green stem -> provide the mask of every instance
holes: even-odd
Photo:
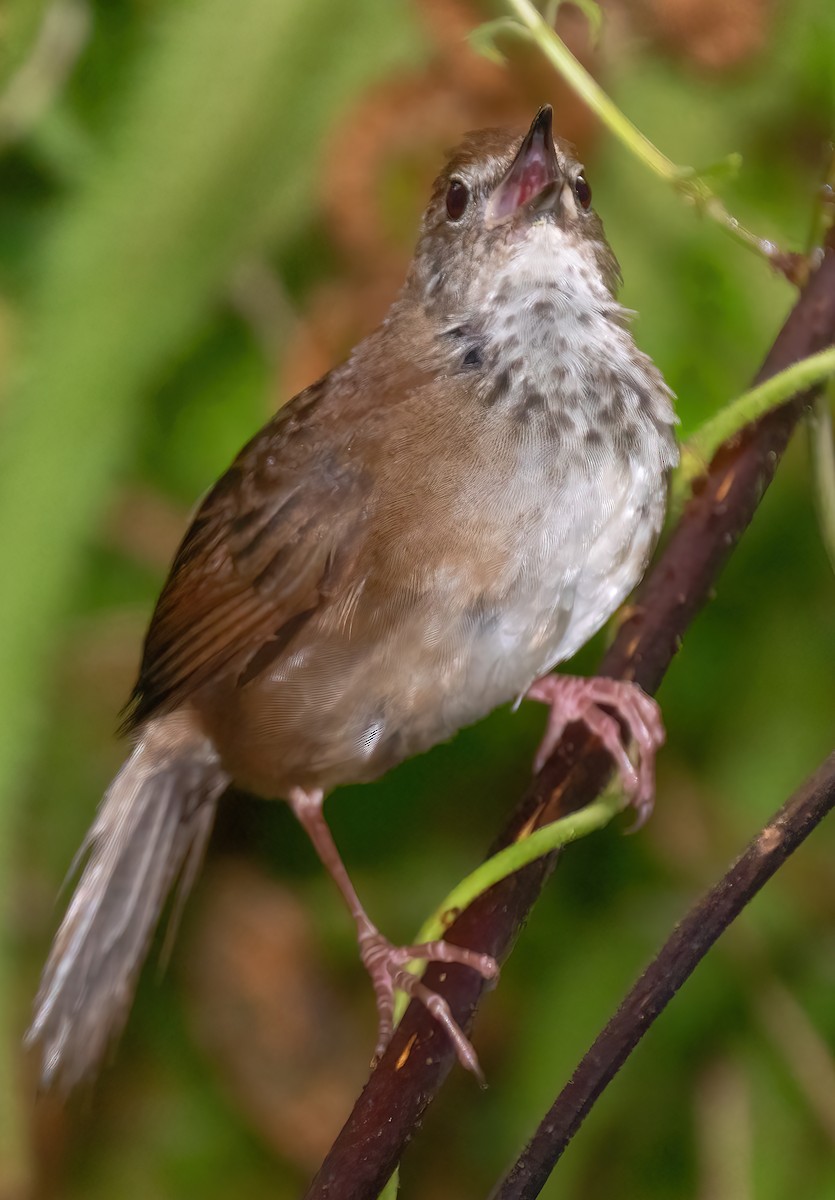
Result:
[[[817,198],[813,211],[806,248],[809,255],[823,248],[835,222],[835,145],[830,145],[827,163],[822,176]]]
[[[548,24],[530,0],[507,0],[508,6],[526,29],[531,38],[556,69],[601,121],[658,175],[672,183],[679,179],[682,171],[654,145],[620,110],[574,56],[565,44]]]
[[[380,1193],[378,1200],[396,1200],[399,1191],[400,1173],[399,1165],[393,1173],[388,1182]]]
[[[542,827],[504,849],[483,863],[454,887],[417,933],[416,942],[420,943],[442,939],[448,927],[470,903],[498,882],[539,858],[576,840],[604,827],[624,808],[625,800],[621,790],[613,789],[581,810]],[[409,999],[400,994],[395,1011],[396,1020],[401,1019]],[[413,966],[418,973],[426,963],[419,961]]]
[[[507,6],[514,14],[525,31],[560,74],[587,105],[624,145],[657,175],[673,186],[713,221],[721,225],[735,240],[753,250],[791,277],[795,260],[770,241],[760,238],[744,227],[728,212],[720,198],[691,168],[677,165],[657,148],[624,114],[574,56],[530,0],[506,0]]]
[[[674,480],[670,512],[677,513],[686,499],[694,480],[702,474],[720,446],[747,425],[788,401],[793,396],[825,381],[835,374],[835,348],[828,348],[795,363],[731,402],[695,432],[683,447],[681,464]]]

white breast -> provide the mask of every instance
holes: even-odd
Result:
[[[497,437],[512,440],[517,460],[512,484],[500,499],[503,521],[511,515],[518,521],[522,569],[515,583],[515,597],[495,629],[496,651],[517,664],[521,674],[518,689],[577,651],[613,613],[640,580],[660,531],[666,501],[667,473],[677,460],[670,393],[653,363],[635,347],[622,311],[580,252],[567,241],[559,227],[545,221],[491,282],[484,309],[491,315],[483,327],[495,372],[509,372],[507,394],[491,408],[487,418]]]

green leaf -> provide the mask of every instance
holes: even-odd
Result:
[[[593,0],[569,0],[573,5],[581,11],[588,21],[591,40],[596,45],[601,34],[603,23],[603,14],[599,5]],[[555,25],[559,9],[564,0],[550,0],[543,12],[544,19],[551,27]]]
[[[502,66],[507,64],[506,56],[500,51],[496,43],[496,35],[503,34],[527,37],[528,31],[513,18],[505,17],[485,23],[474,28],[468,36],[468,42],[473,50],[490,61]]]

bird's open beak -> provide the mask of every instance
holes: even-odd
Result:
[[[533,213],[555,208],[563,183],[563,176],[557,160],[552,133],[552,109],[549,104],[540,108],[509,169],[488,200],[485,220],[488,228],[503,223],[524,207]]]

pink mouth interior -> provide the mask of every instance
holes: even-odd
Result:
[[[530,200],[541,193],[554,180],[543,155],[531,147],[523,164],[517,163],[511,174],[498,189],[492,206],[494,219],[499,219],[511,215]]]
[[[520,207],[544,189],[551,181],[545,162],[539,159],[535,159],[526,163],[517,185],[516,207]]]

